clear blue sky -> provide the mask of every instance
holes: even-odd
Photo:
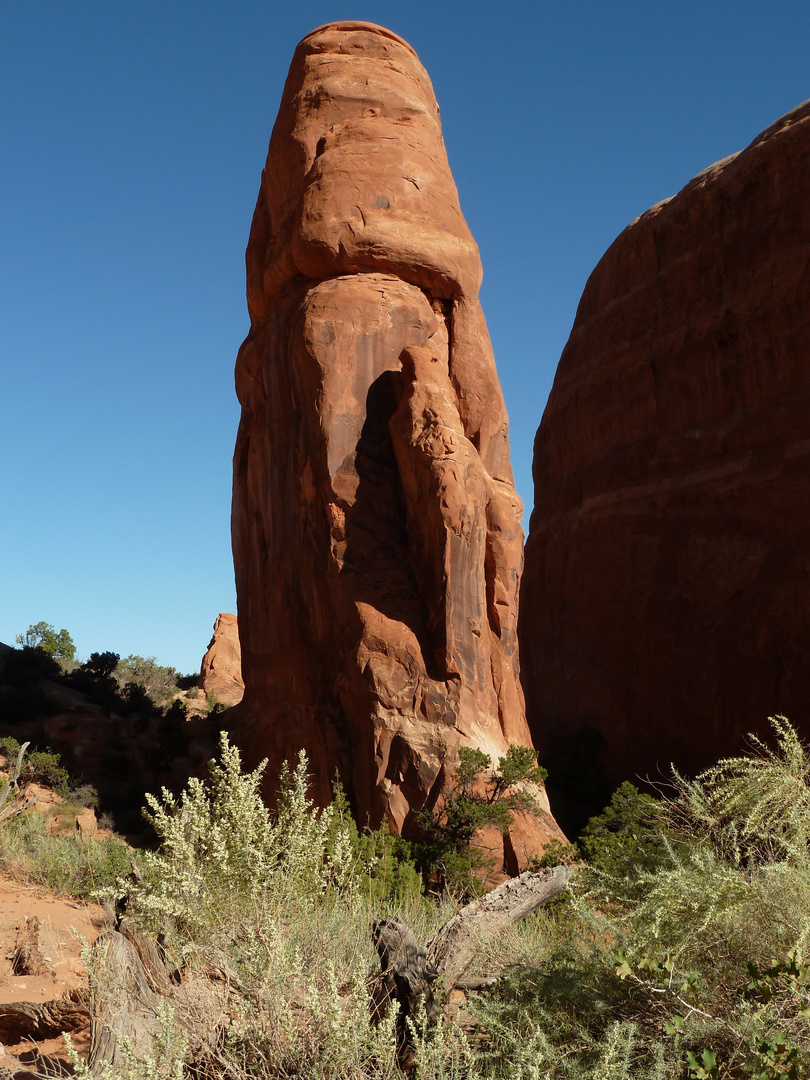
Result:
[[[267,145],[292,51],[302,35],[324,22],[354,17],[385,24],[412,43],[433,80],[463,210],[481,250],[485,276],[482,296],[511,419],[512,451],[518,489],[530,511],[532,442],[586,278],[610,243],[637,214],[676,191],[700,169],[747,144],[764,127],[810,95],[810,5],[805,2],[543,2],[280,2],[252,0],[3,0],[0,10],[0,371],[0,642],[42,619],[70,631],[83,658],[96,649],[150,655],[185,672],[197,669],[217,612],[236,609],[229,537],[231,458],[239,415],[232,382],[235,353],[247,329],[243,256]]]

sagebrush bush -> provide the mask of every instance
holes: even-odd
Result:
[[[526,958],[483,1012],[500,1033],[500,1063],[508,1031],[539,1029],[561,1061],[538,1075],[593,1077],[607,1075],[695,1080],[752,1077],[758,1080],[810,1076],[810,964],[805,964],[810,924],[810,755],[786,720],[773,721],[777,745],[772,749],[755,740],[751,756],[725,760],[690,782],[675,773],[673,798],[655,807],[626,787],[587,837],[597,858],[577,875],[573,901],[554,916],[545,912],[545,946]],[[635,820],[646,842],[638,845],[627,823]],[[624,824],[613,833],[609,826],[620,818]]]
[[[266,1080],[291,1077],[392,1080],[407,1060],[418,1080],[743,1080],[797,1080],[810,1075],[810,961],[810,755],[786,720],[775,720],[776,748],[755,743],[752,756],[724,761],[692,781],[675,776],[672,799],[659,803],[625,785],[587,831],[582,846],[593,862],[577,869],[571,902],[538,913],[485,943],[479,966],[510,970],[492,989],[470,996],[473,1032],[444,1021],[434,1028],[417,1016],[404,1058],[392,1013],[372,1024],[370,987],[379,964],[370,942],[371,923],[382,915],[399,914],[425,942],[453,911],[412,888],[380,892],[372,883],[382,857],[396,859],[385,840],[358,833],[339,788],[330,808],[316,810],[307,794],[306,760],[285,769],[277,812],[270,815],[258,795],[262,769],[244,775],[237,751],[224,739],[209,782],[191,781],[181,798],[150,799],[150,816],[162,842],[159,850],[145,857],[141,881],[119,882],[117,892],[128,894],[130,912],[161,929],[163,947],[186,972],[225,972],[231,991],[231,1024],[218,1034],[199,1033],[192,1074],[196,1080]],[[153,1075],[180,1080],[177,1053]]]
[[[359,834],[340,790],[330,807],[316,809],[309,797],[306,757],[282,771],[277,811],[271,815],[259,794],[264,765],[247,774],[242,771],[239,751],[222,735],[219,761],[211,763],[209,781],[191,780],[179,799],[164,790],[161,799],[149,798],[148,816],[161,840],[159,850],[141,856],[142,877],[137,881],[122,878],[116,889],[102,893],[107,900],[127,898],[129,912],[161,932],[164,949],[188,970],[214,968],[228,972],[236,992],[232,1024],[218,1042],[206,1044],[207,1077],[311,1076],[382,1077],[398,1075],[395,1019],[373,1024],[368,976],[379,965],[371,943],[371,925],[390,904],[426,936],[447,916],[439,907],[423,906],[413,868],[396,868],[392,845],[385,845],[381,834]],[[380,888],[382,881],[394,887],[387,892]]]

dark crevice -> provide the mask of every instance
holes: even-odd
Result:
[[[398,406],[403,389],[403,373],[389,370],[382,373],[369,388],[366,403],[366,419],[355,451],[355,468],[358,480],[354,504],[346,509],[344,565],[341,574],[353,576],[352,593],[355,602],[368,603],[388,618],[404,623],[416,636],[430,678],[439,680],[427,620],[427,612],[412,565],[406,501],[388,425]]]

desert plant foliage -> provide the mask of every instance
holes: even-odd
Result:
[[[262,766],[249,773],[224,735],[207,781],[191,780],[180,797],[165,791],[146,808],[161,843],[154,852],[137,854],[135,873],[122,865],[116,881],[98,893],[159,936],[164,954],[178,980],[214,979],[227,990],[227,1024],[214,1025],[166,1011],[153,1056],[141,1057],[124,1045],[121,1065],[108,1067],[103,1080],[191,1080],[264,1080],[299,1077],[393,1080],[407,1074],[425,1080],[744,1080],[799,1080],[810,1075],[810,752],[786,719],[776,717],[772,741],[752,740],[750,754],[721,761],[692,780],[675,774],[666,799],[657,799],[625,784],[583,832],[570,898],[481,943],[472,985],[460,1013],[402,1017],[374,1002],[380,964],[370,940],[373,923],[382,916],[399,915],[424,942],[453,914],[454,900],[422,895],[407,850],[380,832],[359,831],[339,783],[330,807],[313,806],[304,755],[284,769],[274,812],[261,801]],[[21,814],[0,829],[5,852],[21,823],[34,820]],[[476,761],[468,760],[468,776],[457,777],[456,792],[476,773]],[[489,969],[508,972],[495,982],[486,978]],[[76,1058],[75,1075],[88,1068]]]

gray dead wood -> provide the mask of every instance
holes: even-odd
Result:
[[[382,1001],[396,999],[405,1015],[412,1013],[417,999],[421,997],[434,1009],[432,983],[439,978],[445,995],[459,985],[483,945],[495,935],[531,914],[565,889],[574,870],[570,866],[559,866],[534,873],[527,871],[468,904],[445,924],[425,947],[419,945],[408,925],[398,918],[382,920],[374,925],[372,939],[380,956],[382,972]],[[472,980],[466,988],[481,987],[491,984],[498,977],[496,972],[492,977]],[[381,1011],[375,994],[375,1011]]]
[[[121,1037],[125,1038],[140,1058],[155,1057],[155,1037],[160,1033],[162,1008],[168,1004],[173,1011],[175,1024],[187,1035],[189,1048],[193,1054],[210,1053],[214,1050],[218,1033],[225,1022],[229,991],[228,979],[220,971],[196,977],[187,976],[174,983],[168,973],[160,950],[154,940],[140,931],[133,921],[126,919],[121,922],[120,931],[111,931],[99,938],[94,946],[95,966],[98,970],[93,992],[91,1039],[88,1063],[94,1075],[101,1075],[105,1062],[118,1066],[122,1060]]]
[[[90,1026],[90,1013],[87,1005],[68,999],[61,999],[43,1003],[20,1002],[0,1005],[0,1042],[5,1045],[14,1045],[24,1040],[37,1042],[58,1037],[63,1032],[74,1032],[83,1030]]]
[[[95,1075],[100,1075],[106,1062],[115,1066],[122,1064],[121,1036],[125,1036],[136,1052],[143,1057],[153,1054],[155,1037],[159,1030],[159,1011],[164,998],[153,990],[155,978],[149,975],[135,944],[117,931],[109,931],[98,939],[94,946],[95,965],[101,969],[95,981],[98,988],[94,995],[90,1050],[87,1063]]]
[[[24,786],[20,784],[19,780],[26,751],[30,743],[26,742],[20,748],[16,762],[10,772],[8,781],[0,792],[0,823],[1,823],[22,812],[37,801],[37,797],[30,794],[31,785],[27,782]]]
[[[573,867],[563,865],[534,872],[526,871],[517,878],[509,879],[495,889],[467,905],[447,922],[432,938],[426,949],[428,966],[438,973],[446,993],[458,986],[485,941],[528,916],[565,890],[573,873]]]
[[[161,1006],[168,1002],[175,1011],[176,1021],[190,1037],[190,1049],[216,1057],[216,1035],[226,1021],[230,981],[224,969],[171,981],[158,946],[127,919],[122,921],[120,930],[103,934],[94,945],[96,976],[92,1008],[91,1045],[88,1063],[95,1076],[100,1075],[105,1062],[120,1066],[122,1059],[120,1040],[124,1035],[139,1057],[154,1056],[155,1036],[159,1033]],[[388,1003],[395,1000],[399,1006],[402,1046],[407,1042],[406,1021],[422,1005],[429,1020],[439,1012],[434,1000],[434,981],[440,977],[444,995],[459,985],[481,947],[496,934],[527,916],[565,889],[573,869],[561,866],[535,873],[524,873],[464,907],[436,933],[426,947],[419,944],[410,928],[399,918],[386,918],[375,923],[372,937],[381,960],[381,978],[372,993],[376,1017],[382,1016]],[[479,987],[492,980],[478,980]]]
[[[397,917],[391,917],[375,922],[372,932],[372,940],[381,960],[381,980],[373,987],[372,996],[373,1011],[376,1018],[381,1018],[390,1002],[395,1001],[399,1004],[399,1022],[404,1031],[406,1018],[413,1015],[421,1000],[430,1019],[437,1013],[431,985],[437,974],[428,968],[425,947],[418,944],[412,931],[403,920]]]

